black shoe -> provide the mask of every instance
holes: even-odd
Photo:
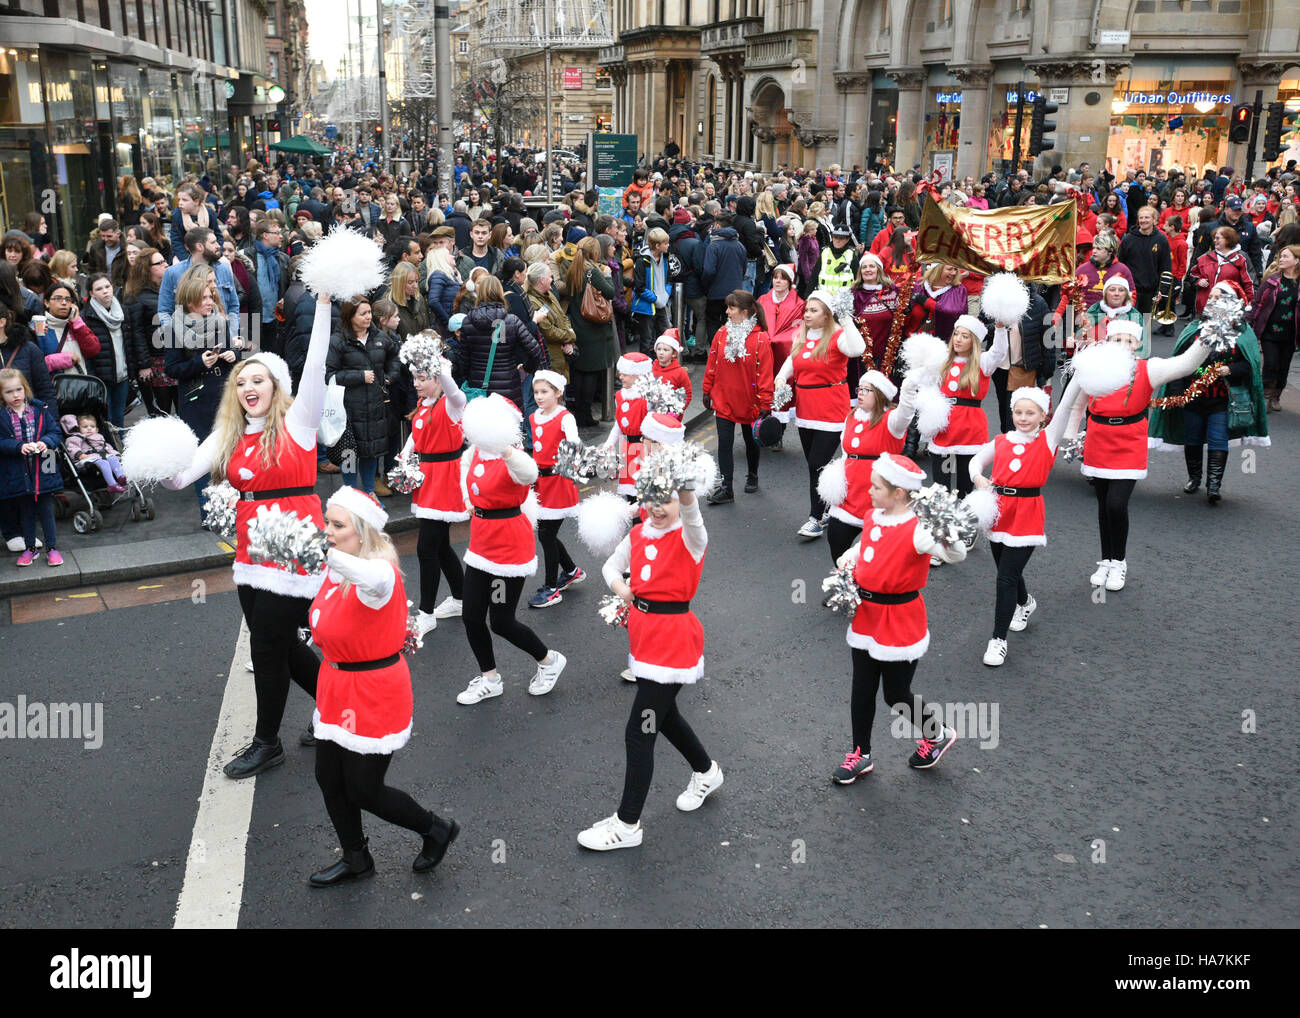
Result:
[[[1212,505],[1217,504],[1221,499],[1221,487],[1226,468],[1228,456],[1228,451],[1210,449],[1207,455],[1207,478],[1206,489],[1208,502]]]
[[[743,490],[747,493],[754,493],[758,491],[758,480],[757,475],[752,474],[747,476],[747,479]]]
[[[456,821],[435,817],[431,831],[425,835],[422,850],[413,863],[413,871],[419,873],[427,872],[438,865],[449,847],[459,834],[460,828]]]
[[[314,722],[310,720],[299,740],[301,746],[310,747],[317,745],[317,740],[314,734]]]
[[[729,504],[734,502],[734,494],[733,490],[729,485],[718,490],[706,497],[707,504],[716,505]]]
[[[375,871],[374,861],[366,846],[359,850],[345,850],[342,859],[332,865],[312,874],[309,879],[309,886],[320,888],[333,886],[352,880],[373,875]]]
[[[233,779],[242,779],[254,776],[284,763],[285,755],[282,743],[278,738],[272,742],[263,741],[255,737],[250,745],[224,767],[223,771],[226,776]]]
[[[1198,490],[1202,479],[1202,462],[1203,446],[1184,445],[1185,461],[1189,479],[1182,489],[1184,493],[1191,494]]]

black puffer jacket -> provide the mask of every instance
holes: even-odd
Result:
[[[90,305],[91,297],[81,309],[81,318],[100,341],[100,350],[98,354],[86,358],[88,372],[111,385],[116,384],[118,363],[109,328]],[[135,352],[131,339],[127,314],[124,308],[120,330],[123,350],[126,360],[121,366],[124,370],[126,379],[134,378],[138,370],[134,356]]]
[[[284,295],[286,321],[285,358],[289,366],[296,392],[304,366],[315,314],[316,298],[300,281],[295,280],[289,286]],[[331,333],[337,333],[338,327],[339,305],[337,301],[331,301]]]
[[[159,292],[146,286],[133,298],[123,299],[124,314],[128,332],[126,337],[137,371],[152,367],[153,355],[163,356],[164,348],[160,334],[156,345],[154,339]]]
[[[752,261],[761,257],[764,244],[764,231],[753,218],[756,208],[756,201],[752,196],[744,195],[738,199],[736,216],[733,224],[746,250],[746,258]]]
[[[1055,372],[1056,362],[1056,346],[1044,342],[1048,319],[1050,315],[1049,306],[1038,285],[1029,285],[1030,303],[1026,313],[1019,323],[1024,368],[1035,371],[1039,383],[1049,380]],[[986,315],[982,317],[989,329],[988,336],[992,336],[995,323]]]
[[[381,330],[372,325],[364,346],[353,337],[345,338],[337,332],[331,337],[326,366],[326,382],[335,379],[345,389],[344,400],[348,424],[355,439],[358,458],[382,456],[387,450],[388,417],[386,401],[386,386],[396,381],[399,365],[395,346],[385,338]],[[363,374],[368,370],[374,370],[374,381],[367,384]]]
[[[459,376],[472,387],[483,388],[483,381],[488,364],[493,330],[497,322],[505,320],[487,388],[489,392],[499,393],[512,401],[523,412],[522,384],[518,366],[523,365],[525,372],[529,374],[545,363],[545,357],[537,341],[521,321],[501,304],[491,303],[476,306],[467,315],[460,331]]]

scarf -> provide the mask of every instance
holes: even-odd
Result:
[[[86,305],[87,310],[93,311],[100,320],[109,328],[110,332],[121,330],[124,318],[124,312],[118,300],[115,296],[110,307],[106,309],[97,299],[91,298]]]
[[[727,334],[723,352],[728,362],[734,363],[738,357],[746,357],[747,339],[756,324],[756,319],[748,318],[738,324],[728,319],[725,324]]]
[[[183,212],[181,212],[183,228],[183,233],[198,227],[210,228],[210,221],[206,203],[200,206],[198,217],[191,217]]]
[[[265,273],[277,291],[280,285],[281,275],[281,265],[278,255],[278,249],[272,248],[260,241],[256,241],[255,246],[258,253],[260,262],[265,264]]]
[[[1241,250],[1240,244],[1226,251],[1220,252],[1216,250],[1213,252],[1217,260],[1221,264],[1228,263],[1232,261],[1236,255],[1240,254]]]
[[[1101,306],[1107,319],[1111,319],[1122,316],[1127,316],[1132,309],[1131,302],[1117,307],[1111,307],[1103,303]]]

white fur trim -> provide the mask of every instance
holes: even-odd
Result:
[[[914,518],[915,514],[910,511],[898,514],[887,514],[883,509],[873,509],[871,515],[873,524],[886,527],[899,526]]]
[[[665,684],[693,684],[704,676],[704,660],[703,655],[693,667],[683,669],[666,667],[637,661],[630,653],[628,657],[629,667],[634,676]]]
[[[878,278],[881,284],[886,283],[888,279],[883,261],[878,256],[868,250],[861,257],[858,264],[859,272],[862,266],[869,263],[875,265],[878,270]]]
[[[830,507],[830,516],[854,527],[862,527],[865,522],[861,519],[853,516],[837,505]]]
[[[412,504],[412,515],[420,519],[428,519],[449,522],[462,522],[470,518],[471,512],[467,510],[458,513],[419,506]]]
[[[1029,399],[1042,409],[1045,414],[1050,410],[1050,398],[1044,390],[1035,386],[1022,386],[1013,391],[1009,405],[1013,410],[1016,403],[1022,399]]]
[[[663,444],[673,445],[683,443],[685,435],[685,426],[679,423],[671,428],[657,420],[654,414],[648,416],[642,421],[641,433],[644,437],[656,442]]]
[[[966,455],[973,455],[981,450],[984,443],[973,445],[965,445],[945,446],[937,444],[931,440],[928,443],[930,453]]]
[[[549,520],[575,518],[578,514],[578,505],[561,508],[548,508],[539,504],[536,511],[536,518],[542,520]]]
[[[353,515],[363,520],[376,530],[383,531],[388,521],[388,513],[377,500],[350,486],[343,486],[334,492],[326,502],[326,508],[340,506]]]
[[[533,376],[533,381],[543,381],[557,389],[562,394],[565,390],[567,384],[565,378],[557,372],[547,369],[543,369],[535,372]]]
[[[1104,479],[1131,479],[1138,480],[1145,479],[1148,473],[1146,469],[1138,470],[1114,470],[1106,468],[1094,467],[1083,463],[1080,469],[1084,476],[1096,477]]]
[[[680,353],[682,349],[680,342],[672,336],[664,334],[660,336],[654,343],[655,348],[662,344],[668,346],[677,353]]]
[[[913,473],[900,459],[888,453],[882,453],[875,462],[873,472],[878,473],[887,481],[894,486],[912,491],[918,491],[925,481],[924,471],[919,468]]]
[[[1142,334],[1142,327],[1140,323],[1128,319],[1110,318],[1106,324],[1106,334],[1108,338],[1113,335],[1129,335],[1140,338]]]
[[[537,561],[536,557],[526,563],[518,564],[501,564],[493,562],[476,553],[467,550],[464,557],[464,566],[473,567],[492,575],[507,577],[533,576],[537,570]]]
[[[992,531],[987,535],[990,542],[997,543],[1010,547],[1045,546],[1047,542],[1045,535],[1031,535],[1027,536],[1006,534],[998,531]]]
[[[235,562],[232,566],[233,579],[237,585],[246,586],[292,597],[314,598],[319,591],[324,579],[324,573],[308,574],[293,573],[268,565]]]
[[[978,342],[982,343],[987,335],[987,326],[977,318],[968,314],[963,314],[957,318],[954,324],[954,328],[961,327],[968,329],[975,337]]]
[[[844,421],[834,422],[798,418],[796,411],[791,410],[791,422],[798,427],[811,430],[834,432],[842,432],[844,428]]]
[[[1122,286],[1127,294],[1132,295],[1132,289],[1126,277],[1118,272],[1114,272],[1109,277],[1105,277],[1102,284],[1103,295],[1105,289],[1114,285]]]
[[[884,394],[887,400],[891,401],[895,399],[899,390],[891,380],[878,370],[872,369],[861,376],[860,381],[864,381]]]
[[[237,372],[242,371],[244,367],[254,362],[263,364],[271,373],[278,387],[288,395],[293,396],[293,388],[291,372],[287,363],[283,357],[267,351],[263,351],[248,357],[238,365]]]
[[[850,648],[867,650],[874,659],[882,661],[908,661],[917,660],[927,652],[930,641],[930,634],[928,630],[924,638],[913,645],[899,647],[881,645],[872,637],[854,632],[850,623],[847,633],[846,640]]]
[[[616,366],[616,373],[638,376],[651,374],[653,370],[653,363],[648,357],[644,360],[636,359],[631,359],[631,355],[624,355],[619,357]],[[639,358],[645,355],[635,355]]]
[[[340,726],[322,723],[318,709],[313,714],[313,726],[315,737],[320,740],[330,741],[353,752],[369,755],[390,754],[405,746],[410,738],[413,722],[409,723],[403,731],[386,735],[379,738],[361,736]]]

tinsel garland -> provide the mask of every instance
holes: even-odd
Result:
[[[960,501],[959,496],[945,485],[933,484],[920,489],[912,500],[911,508],[921,526],[930,532],[936,541],[950,547],[960,543],[972,544],[980,530],[974,513]]]
[[[668,413],[679,417],[684,413],[685,405],[684,393],[661,378],[656,378],[652,375],[643,375],[638,378],[631,389],[633,393],[646,401],[648,413]]]
[[[1207,302],[1202,313],[1202,322],[1196,338],[1204,345],[1208,346],[1213,354],[1220,355],[1228,354],[1235,350],[1237,339],[1245,325],[1245,303],[1235,296],[1230,296],[1221,292],[1214,292]]]
[[[413,452],[404,457],[398,457],[393,468],[387,475],[387,482],[392,490],[402,494],[409,495],[415,493],[423,484],[425,479],[420,466],[418,454]]]
[[[575,482],[586,482],[594,477],[608,480],[616,478],[620,471],[621,463],[617,446],[599,446],[589,447],[578,441],[563,439],[558,443],[555,467],[557,474]]]
[[[755,318],[748,318],[739,323],[734,322],[729,319],[724,323],[726,334],[723,353],[728,362],[733,363],[740,357],[745,357],[747,350],[747,340],[757,323]]]
[[[204,522],[209,531],[227,540],[234,538],[237,532],[236,518],[239,493],[229,482],[224,480],[218,484],[209,485],[202,489]]]
[[[608,594],[600,599],[597,609],[598,613],[605,624],[613,626],[627,626],[631,605],[623,597],[613,594]]]
[[[824,604],[833,611],[854,614],[861,600],[856,582],[853,577],[853,566],[839,567],[821,582],[822,591],[829,594]]]
[[[248,528],[248,551],[250,560],[278,566],[292,571],[300,568],[308,574],[318,573],[324,570],[328,546],[324,534],[310,518],[305,519],[279,508],[262,506],[258,509]]]
[[[443,348],[440,338],[431,330],[426,330],[420,333],[408,336],[399,349],[399,358],[410,370],[412,374],[421,373],[431,378],[445,373],[450,374],[450,366],[443,352]]]
[[[1152,399],[1149,408],[1167,409],[1180,408],[1206,395],[1221,378],[1217,370],[1227,362],[1216,362],[1199,368],[1197,376],[1184,392],[1178,395],[1161,398]]]
[[[793,401],[794,396],[792,386],[786,382],[776,385],[774,392],[772,406],[773,410],[782,410],[788,407]]]
[[[671,446],[661,446],[642,458],[635,484],[638,501],[642,504],[665,504],[671,501],[686,484],[697,485],[700,480],[701,457],[708,454],[698,445],[690,442]]]
[[[418,606],[408,600],[407,602],[408,612],[406,624],[406,631],[401,653],[408,656],[414,654],[423,647],[423,639],[418,628]]]
[[[899,289],[899,300],[893,316],[890,333],[880,370],[887,377],[892,377],[897,353],[903,338],[903,330],[910,311],[910,299],[916,282],[922,271],[921,265],[917,264],[908,273]]]

